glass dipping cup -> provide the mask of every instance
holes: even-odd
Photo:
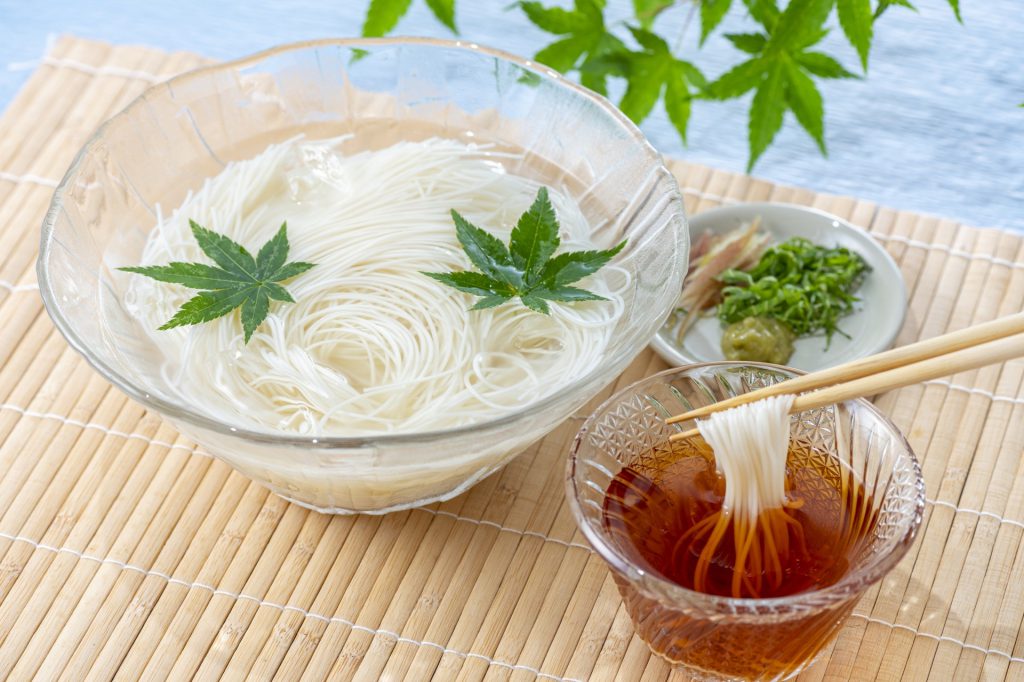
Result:
[[[860,399],[791,416],[791,438],[828,455],[828,468],[843,466],[853,471],[879,514],[877,524],[841,578],[827,587],[779,598],[741,599],[709,595],[689,590],[639,566],[617,537],[604,527],[603,502],[608,486],[621,469],[666,447],[669,435],[695,426],[693,422],[665,425],[666,417],[792,378],[802,372],[773,365],[754,363],[718,362],[667,370],[625,388],[601,405],[583,424],[572,446],[567,467],[567,500],[577,523],[597,553],[608,563],[637,632],[653,652],[701,679],[781,680],[790,678],[807,668],[836,635],[863,593],[896,565],[910,547],[923,516],[924,486],[919,465],[905,438],[871,403]]]

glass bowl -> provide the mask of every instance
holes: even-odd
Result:
[[[787,680],[806,668],[836,635],[863,593],[896,565],[910,547],[923,516],[925,487],[917,460],[899,430],[867,401],[858,400],[791,415],[790,438],[822,456],[800,464],[815,466],[823,480],[837,480],[841,468],[853,474],[868,494],[865,512],[877,514],[877,522],[839,579],[826,587],[771,599],[739,599],[694,592],[668,580],[644,563],[621,535],[605,528],[603,503],[610,483],[627,466],[655,472],[671,449],[667,442],[672,433],[693,428],[693,421],[667,426],[664,418],[790,378],[803,372],[766,364],[717,362],[664,371],[625,388],[600,406],[581,428],[573,444],[567,467],[567,498],[576,521],[598,554],[608,563],[637,632],[655,653],[700,679]]]
[[[38,276],[45,307],[64,336],[102,375],[135,400],[156,411],[210,453],[289,500],[323,512],[386,512],[452,497],[489,474],[578,409],[642,350],[674,305],[686,267],[689,244],[683,205],[675,180],[637,128],[609,102],[540,65],[474,44],[426,39],[320,40],[283,46],[247,58],[194,71],[151,88],[100,129],[78,155],[56,192],[42,229]],[[358,437],[336,432],[319,437],[282,435],[215,420],[169,391],[159,372],[160,353],[122,304],[127,279],[113,268],[136,263],[159,210],[170,211],[229,162],[251,158],[269,146],[302,134],[311,140],[330,138],[354,131],[350,144],[362,149],[437,136],[525,150],[524,161],[510,170],[560,188],[575,199],[591,223],[594,240],[605,249],[628,237],[629,244],[613,261],[634,278],[625,295],[625,312],[601,361],[572,383],[505,416],[457,429]]]

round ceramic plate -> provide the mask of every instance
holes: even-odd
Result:
[[[860,300],[854,312],[840,320],[838,327],[850,337],[835,333],[829,344],[823,335],[799,338],[795,343],[794,353],[786,365],[807,371],[818,370],[882,351],[890,347],[900,329],[906,310],[906,289],[897,265],[883,248],[864,231],[835,216],[818,210],[795,205],[772,203],[748,203],[717,208],[695,215],[689,222],[693,238],[707,230],[717,233],[731,230],[760,216],[773,244],[798,236],[825,246],[844,246],[860,254],[872,269],[856,293]],[[660,330],[651,345],[660,356],[675,366],[724,359],[720,347],[722,324],[711,314],[692,326],[680,345],[667,327]]]

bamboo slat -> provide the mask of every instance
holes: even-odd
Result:
[[[154,81],[203,63],[200,57],[65,38],[57,42],[0,120],[0,226],[6,247],[0,260],[0,549],[0,679],[197,679],[684,680],[686,676],[652,655],[635,634],[605,566],[588,548],[563,502],[562,469],[568,446],[588,407],[510,464],[455,500],[386,516],[327,517],[288,504],[196,449],[167,425],[111,388],[68,348],[42,311],[33,273],[39,228],[53,187],[91,131]],[[881,395],[876,402],[903,430],[922,461],[929,501],[919,539],[895,571],[866,595],[832,647],[801,679],[1024,679],[1024,407],[1024,361],[1014,361]],[[897,342],[902,344],[1024,309],[1024,237],[1006,232],[970,228],[948,220],[885,208],[855,198],[826,195],[697,165],[671,162],[691,214],[730,202],[773,200],[808,204],[836,214],[870,230],[898,261],[908,286],[909,311]],[[648,350],[590,404],[665,365]]]

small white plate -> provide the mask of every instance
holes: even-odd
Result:
[[[814,209],[796,205],[773,203],[748,203],[721,207],[703,212],[690,219],[690,232],[693,239],[705,231],[726,232],[761,216],[763,229],[770,235],[770,245],[798,236],[824,246],[844,246],[861,255],[872,269],[856,293],[860,299],[854,312],[839,321],[839,328],[851,338],[835,333],[827,347],[824,335],[799,338],[795,343],[794,353],[786,365],[807,371],[815,371],[879,352],[890,347],[900,329],[906,310],[906,290],[899,268],[886,251],[864,231],[833,215]],[[725,359],[719,347],[723,326],[713,314],[695,322],[680,345],[676,343],[674,334],[666,328],[659,331],[651,343],[655,351],[670,364],[681,365]]]

